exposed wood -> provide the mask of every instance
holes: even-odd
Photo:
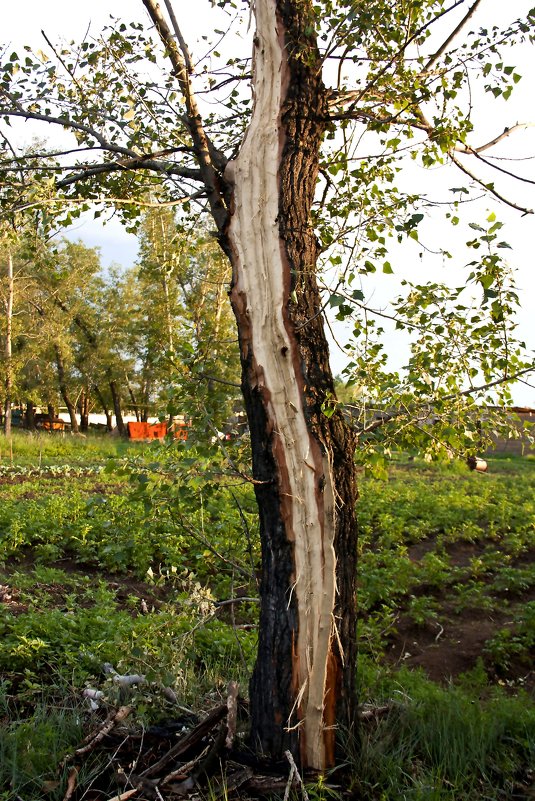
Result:
[[[260,512],[263,555],[262,598],[259,653],[251,688],[254,741],[266,752],[280,757],[287,748],[301,755],[302,764],[320,769],[333,763],[337,698],[344,694],[349,705],[341,719],[347,722],[354,680],[343,673],[344,649],[353,647],[355,621],[354,576],[356,541],[353,504],[356,496],[352,458],[355,443],[337,414],[328,422],[321,406],[334,390],[314,273],[319,248],[308,220],[317,178],[319,148],[324,130],[322,109],[327,103],[314,42],[304,31],[313,20],[312,4],[261,0],[254,5],[257,23],[254,58],[255,103],[251,122],[237,160],[228,165],[224,177],[234,185],[232,212],[228,233],[234,273],[231,299],[238,322],[243,371],[242,383],[251,431],[254,477],[264,485],[255,487]],[[347,557],[347,567],[337,573],[336,540]],[[343,632],[336,620],[337,610],[343,612]],[[336,601],[337,580],[346,583]]]

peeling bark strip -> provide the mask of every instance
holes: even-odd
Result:
[[[235,185],[228,237],[234,270],[231,298],[238,322],[243,369],[243,387],[251,429],[254,477],[265,484],[255,485],[260,513],[263,559],[262,594],[259,652],[251,687],[253,735],[264,751],[279,758],[287,747],[299,752],[304,766],[322,769],[334,761],[335,724],[352,722],[355,624],[355,477],[353,458],[355,443],[338,414],[327,420],[321,405],[334,392],[315,276],[318,246],[308,220],[317,177],[325,95],[315,40],[313,15],[310,0],[255,0],[256,21],[253,117],[237,160],[228,167],[224,177]]]

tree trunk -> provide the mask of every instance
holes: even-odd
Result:
[[[75,406],[70,398],[66,382],[65,373],[65,369],[60,346],[56,344],[54,347],[55,351],[58,380],[61,395],[67,408],[70,420],[72,433],[79,433],[79,428],[76,414],[76,410]]]
[[[97,384],[93,386],[96,395],[101,405],[101,407],[106,418],[106,428],[110,433],[113,429],[112,415],[108,408],[105,400],[103,394],[102,394]]]
[[[258,656],[250,687],[253,744],[272,757],[280,759],[287,748],[299,755],[303,766],[322,770],[334,763],[336,727],[352,728],[355,716],[356,608],[356,475],[354,463],[355,438],[334,406],[334,389],[315,273],[319,247],[310,222],[326,108],[326,93],[321,80],[321,64],[313,33],[315,24],[311,0],[255,0],[257,26],[254,57],[255,105],[252,120],[237,160],[229,164],[224,176],[233,187],[231,217],[225,244],[233,266],[232,304],[238,324],[242,363],[242,384],[251,434],[255,488],[259,510],[262,547],[261,609]]]
[[[134,412],[137,422],[140,422],[141,418],[139,407],[136,399],[135,394],[131,385],[128,375],[125,375],[126,379],[128,392],[132,403],[132,408]]]
[[[237,321],[242,361],[242,385],[250,428],[255,488],[259,511],[262,552],[261,606],[258,656],[250,688],[253,741],[262,751],[279,760],[287,747],[300,756],[303,766],[322,770],[334,763],[335,726],[352,727],[355,715],[356,607],[356,474],[353,457],[357,441],[334,405],[334,389],[315,274],[318,249],[310,218],[319,165],[319,149],[326,121],[327,94],[321,80],[322,62],[316,45],[313,0],[255,0],[254,101],[253,117],[236,161],[229,163],[221,176],[224,158],[207,139],[189,77],[193,67],[168,1],[175,37],[170,30],[155,0],[142,0],[164,42],[182,92],[195,155],[222,246],[233,265],[231,300]]]
[[[116,425],[120,435],[122,436],[126,436],[126,429],[122,415],[120,394],[115,380],[111,379],[109,382],[110,389],[112,396]]]
[[[78,407],[80,416],[80,430],[85,433],[89,428],[89,414],[90,396],[89,389],[86,387],[82,389],[78,403]]]
[[[6,437],[10,437],[12,429],[12,403],[13,381],[12,348],[12,332],[14,293],[13,261],[11,252],[8,252],[7,274],[8,284],[7,291],[6,316],[5,367],[5,390],[4,421],[4,433]]]
[[[25,426],[28,430],[33,431],[36,429],[35,420],[35,406],[33,402],[28,400],[26,404],[26,411],[25,415],[26,419],[26,422]]]

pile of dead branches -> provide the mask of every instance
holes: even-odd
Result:
[[[202,720],[190,715],[142,731],[128,724],[132,708],[125,706],[112,710],[72,753],[63,760],[62,769],[67,771],[67,788],[63,801],[125,801],[129,800],[165,801],[169,799],[205,797],[208,790],[211,798],[226,797],[239,790],[240,795],[263,796],[283,791],[287,798],[293,786],[299,787],[306,801],[306,790],[291,754],[287,753],[287,763],[277,766],[264,764],[244,747],[237,732],[239,718],[248,716],[246,703],[239,697],[237,684],[231,681],[226,702],[212,709]],[[98,754],[104,766],[90,784],[80,781],[81,771],[85,761],[94,758]]]

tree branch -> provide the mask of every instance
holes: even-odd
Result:
[[[460,145],[456,148],[457,152],[472,154],[479,154],[488,149],[494,146],[514,132],[520,129],[524,129],[535,126],[535,123],[518,123],[510,127],[506,127],[503,132],[490,141],[483,145],[478,147],[470,147],[468,146],[464,147]]]
[[[488,166],[502,173],[522,182],[535,185],[535,180],[530,179],[512,172],[500,166],[489,161],[482,156],[480,154],[478,151],[472,151],[469,149],[466,151],[471,154]]]
[[[502,195],[490,185],[486,183],[475,175],[469,170],[450,152],[449,154],[452,161],[458,168],[475,182],[486,189],[492,195],[509,206],[523,213],[523,215],[534,214],[533,210],[519,205],[509,200]]]
[[[87,125],[73,121],[66,117],[56,117],[26,110],[11,94],[4,89],[0,89],[3,94],[17,106],[17,109],[9,108],[0,108],[0,116],[19,117],[26,119],[31,119],[57,125],[82,132],[94,138],[104,150],[111,152],[118,153],[133,158],[137,158],[140,156],[134,151],[108,142],[99,132]]]
[[[501,378],[483,385],[469,388],[469,389],[447,395],[440,399],[441,402],[453,400],[459,397],[465,397],[506,383],[510,383],[518,379],[523,375],[535,371],[535,363],[533,365],[505,378]],[[373,421],[359,432],[359,436],[374,431],[390,421],[401,417],[426,405],[432,406],[434,402],[428,401],[414,406],[410,409],[400,412],[390,414],[386,413],[379,419]]]
[[[481,1],[482,0],[476,0],[474,2],[466,14],[452,32],[434,54],[430,58],[422,71],[420,75],[427,73],[445,51],[449,45],[462,29],[475,12]]]
[[[189,55],[173,14],[171,19],[176,27],[178,42],[186,49],[181,51],[178,47],[156,0],[143,0],[146,9],[165,47],[185,101],[187,116],[187,124],[193,143],[195,155],[199,166],[201,176],[205,186],[212,215],[219,231],[223,231],[227,225],[228,211],[223,191],[222,172],[224,168],[225,158],[210,143],[203,126],[202,120],[188,72]],[[216,153],[218,162],[216,167],[213,159]]]
[[[129,160],[84,167],[81,172],[57,182],[57,188],[64,188],[71,185],[88,179],[96,175],[118,171],[126,171],[134,169],[144,169],[160,173],[164,173],[169,176],[174,175],[191,180],[198,181],[202,180],[201,174],[199,170],[190,168],[182,167],[169,163],[153,160],[150,155],[133,158]]]

